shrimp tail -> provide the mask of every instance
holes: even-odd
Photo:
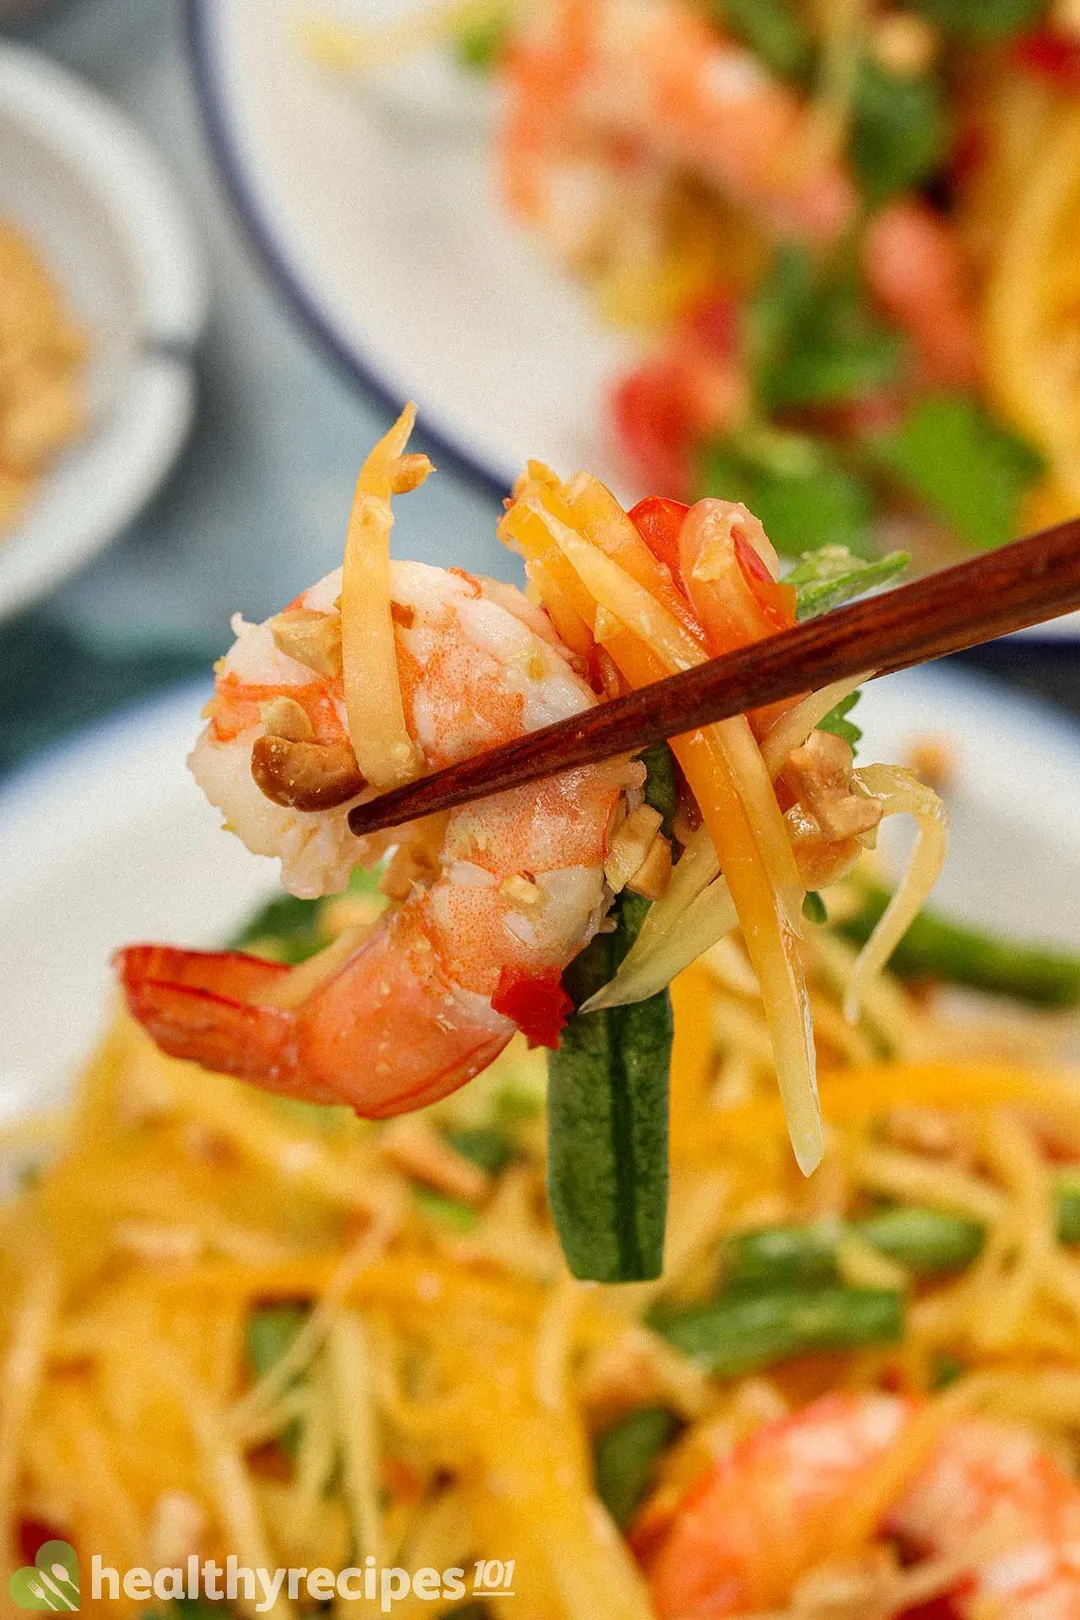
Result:
[[[116,963],[130,1012],[167,1054],[251,1081],[267,1091],[313,1102],[348,1105],[363,1117],[382,1118],[428,1105],[461,1086],[491,1063],[511,1038],[515,1025],[477,997],[463,993],[446,979],[407,906],[297,1002],[288,997],[289,967],[238,953],[202,952],[140,944],[118,952]]]
[[[114,958],[130,1012],[164,1052],[212,1070],[249,1078],[257,1075],[260,1084],[290,1095],[296,1089],[290,1082],[296,1065],[285,1062],[292,1014],[288,1009],[260,1004],[256,998],[289,974],[288,966],[240,953],[195,951],[149,944],[124,948]]]

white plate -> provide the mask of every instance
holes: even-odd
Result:
[[[237,209],[279,286],[328,352],[391,409],[417,399],[427,436],[470,477],[503,495],[530,456],[568,471],[586,466],[624,497],[644,493],[629,486],[604,427],[611,379],[627,365],[639,346],[598,320],[585,293],[509,218],[498,201],[491,138],[495,91],[469,80],[436,52],[356,86],[315,69],[297,40],[297,19],[333,13],[370,24],[418,11],[427,0],[249,0],[186,0],[199,91],[213,144]],[[1080,614],[1024,633],[1037,640],[1080,637]]]
[[[90,421],[87,435],[49,470],[13,533],[0,536],[0,618],[40,596],[116,536],[150,496],[174,460],[190,422],[194,399],[192,351],[202,326],[207,302],[201,258],[171,176],[137,129],[102,96],[34,51],[12,43],[0,47],[0,217],[18,224],[38,247],[90,340]]]
[[[276,890],[276,863],[250,855],[227,834],[185,770],[184,759],[198,728],[205,688],[187,687],[156,703],[130,711],[47,757],[0,793],[0,981],[4,1011],[0,1024],[0,1118],[34,1101],[57,1096],[104,1021],[111,999],[109,956],[121,944],[146,938],[207,946],[226,938],[253,907]],[[917,734],[945,737],[955,753],[960,785],[952,797],[953,841],[937,901],[958,916],[1080,950],[1080,730],[997,685],[938,669],[894,677],[867,688],[858,717],[866,729],[863,758],[901,759]]]

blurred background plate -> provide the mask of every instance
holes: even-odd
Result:
[[[118,534],[153,492],[169,468],[188,430],[194,403],[192,350],[203,324],[207,298],[200,253],[171,175],[135,127],[97,92],[32,50],[6,43],[0,49],[0,218],[16,225],[37,248],[90,342],[88,432],[47,473],[12,533],[0,539],[0,617],[44,594]]]
[[[481,90],[459,102],[445,81],[433,86],[422,59],[360,88],[321,72],[307,60],[296,37],[296,21],[306,13],[294,0],[187,0],[200,91],[216,152],[240,213],[274,276],[322,342],[367,387],[392,406],[416,397],[425,427],[465,470],[502,495],[531,455],[564,467],[588,466],[607,482],[620,483],[603,435],[605,388],[636,345],[596,320],[586,298],[505,215],[497,198],[489,135],[491,106]],[[412,0],[372,0],[361,9],[366,23],[415,7]],[[425,94],[412,92],[415,74]]]
[[[481,484],[503,495],[530,456],[564,469],[588,468],[623,497],[635,497],[605,431],[609,384],[640,348],[640,341],[602,322],[590,297],[504,212],[498,197],[491,133],[498,87],[472,82],[448,60],[422,55],[361,82],[334,77],[308,60],[298,36],[299,21],[335,14],[333,0],[186,0],[198,89],[213,144],[236,209],[275,281],[325,348],[375,397],[394,410],[413,397],[434,447]],[[341,17],[374,25],[417,11],[417,0],[338,0]],[[1080,636],[1080,614],[1023,633],[1048,642]]]
[[[211,946],[227,938],[252,908],[277,887],[277,864],[252,855],[220,830],[220,816],[205,801],[184,767],[207,688],[185,686],[151,705],[133,709],[44,758],[0,791],[0,974],[5,1012],[0,1028],[0,1117],[57,1095],[108,1015],[111,992],[109,956],[122,943],[146,938]],[[865,729],[862,759],[902,759],[918,736],[946,738],[956,766],[956,789],[950,793],[952,848],[936,901],[955,916],[1080,949],[1080,728],[990,682],[940,668],[890,678],[867,687],[858,716]]]

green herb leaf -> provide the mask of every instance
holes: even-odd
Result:
[[[855,552],[866,547],[875,504],[869,486],[856,476],[828,463],[809,440],[810,452],[799,465],[794,458],[787,467],[754,462],[729,443],[708,448],[703,458],[698,496],[710,494],[744,503],[760,519],[777,550],[786,556],[799,556],[811,547],[834,543]]]
[[[624,1529],[640,1503],[649,1485],[657,1459],[669,1442],[677,1426],[675,1418],[664,1408],[645,1408],[632,1413],[597,1436],[594,1442],[595,1469],[597,1493],[618,1526]]]
[[[802,81],[806,77],[813,59],[812,40],[797,7],[788,0],[713,0],[711,8],[718,21],[746,44],[778,76]]]
[[[646,780],[644,790],[645,802],[663,817],[661,830],[668,839],[673,838],[673,822],[679,806],[678,778],[674,757],[668,744],[662,742],[652,745],[643,752],[641,758],[646,767]]]
[[[911,0],[912,8],[944,29],[967,35],[986,37],[1001,37],[1022,31],[1038,22],[1046,11],[1046,0]]]
[[[511,1138],[504,1132],[495,1127],[479,1126],[447,1129],[444,1134],[449,1144],[462,1156],[492,1176],[498,1176],[517,1156],[517,1149]]]
[[[852,161],[868,203],[875,208],[896,194],[920,185],[939,169],[947,154],[950,136],[944,97],[938,81],[930,76],[898,77],[868,60],[862,63],[856,85],[851,142]]]
[[[863,734],[860,727],[846,718],[857,703],[861,695],[859,691],[855,691],[839,701],[831,711],[819,722],[817,728],[837,736],[848,743],[854,755]]]
[[[227,943],[228,950],[253,950],[291,965],[300,963],[324,948],[329,938],[321,923],[326,900],[303,900],[287,894],[276,896],[257,911]],[[377,895],[380,873],[357,867],[350,875],[348,893]]]
[[[509,8],[493,7],[489,15],[477,18],[461,30],[456,39],[456,56],[462,66],[477,74],[490,74],[494,69],[511,32],[512,16]]]
[[[473,1231],[478,1224],[479,1214],[477,1210],[461,1201],[445,1196],[425,1187],[415,1186],[412,1190],[413,1200],[417,1208],[425,1215],[439,1224],[457,1232],[466,1233]]]
[[[634,1005],[571,1017],[549,1062],[548,1129],[548,1186],[550,1203],[568,1264],[575,1277],[608,1283],[654,1279],[662,1271],[668,1188],[667,1122],[672,1030],[671,998],[664,992]],[[624,891],[613,910],[616,932],[598,935],[565,972],[564,984],[578,1006],[611,979],[640,929],[649,903]]]
[[[1042,460],[1026,443],[991,419],[973,399],[962,395],[939,394],[922,399],[897,431],[877,440],[878,458],[909,491],[920,497],[934,513],[949,524],[963,541],[975,548],[993,548],[1016,537],[1020,500],[1042,470]]]
[[[878,320],[854,278],[818,274],[807,251],[785,247],[777,253],[772,269],[748,306],[746,338],[756,383],[756,394],[766,411],[782,408],[843,404],[865,397],[897,380],[903,367],[902,341]]]
[[[802,910],[803,916],[809,921],[819,925],[825,925],[828,920],[827,908],[820,892],[811,890],[805,894]]]
[[[910,556],[903,552],[894,552],[875,561],[867,561],[854,555],[845,546],[829,544],[803,554],[799,562],[785,577],[785,582],[796,589],[796,617],[801,621],[811,619],[896,580],[909,566]]]

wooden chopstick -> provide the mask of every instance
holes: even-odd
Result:
[[[359,836],[607,758],[639,752],[652,743],[870,671],[875,677],[947,655],[1080,608],[1080,522],[1078,518],[991,552],[845,607],[470,758],[354,807],[348,823]]]

